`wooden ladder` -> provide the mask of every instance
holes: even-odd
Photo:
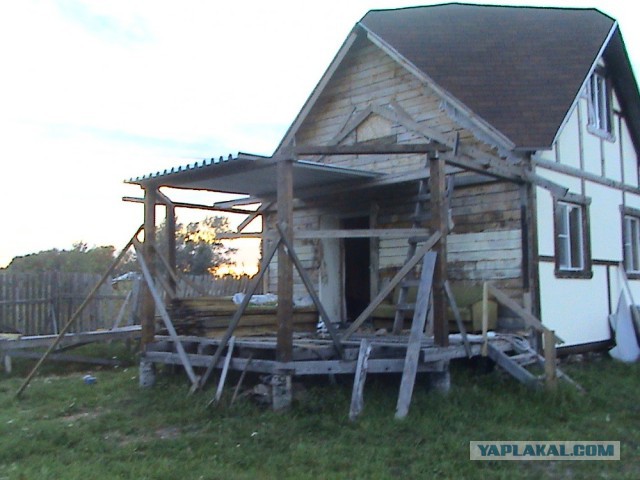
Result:
[[[407,310],[408,311],[414,311],[416,307],[415,303],[408,303],[409,289],[419,287],[420,281],[417,269],[410,272],[401,283],[392,330],[393,334],[398,334],[402,331]],[[427,182],[424,180],[420,180],[412,220],[412,227],[416,229],[423,227],[426,222],[430,219],[431,215],[424,206],[430,201],[431,196],[427,189]],[[405,264],[413,257],[417,250],[419,243],[426,241],[428,237],[414,236],[408,238],[408,247]],[[446,194],[447,202],[449,205],[453,187],[453,178],[448,176]]]
[[[511,349],[505,350],[501,349],[493,343],[488,343],[488,356],[501,368],[522,383],[531,388],[542,388],[547,380],[548,369],[546,359],[531,347],[530,343],[525,338],[514,336],[505,337]],[[556,366],[554,365],[557,378],[564,380],[582,392],[583,388]],[[543,373],[534,373],[529,369],[533,367],[538,367]]]

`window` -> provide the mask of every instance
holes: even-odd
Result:
[[[611,136],[612,132],[611,99],[609,84],[608,80],[601,71],[597,71],[592,74],[588,84],[588,124],[592,132],[602,135]]]
[[[573,195],[569,198],[555,199],[555,234],[556,238],[555,245],[556,276],[563,278],[591,278],[591,263],[589,241],[587,199]]]
[[[623,212],[623,250],[625,270],[630,277],[640,278],[640,211],[636,211],[631,209],[625,209]]]

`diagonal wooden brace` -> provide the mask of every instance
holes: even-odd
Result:
[[[197,387],[199,380],[194,371],[190,361],[179,338],[159,293],[155,286],[146,261],[142,251],[140,242],[135,239],[134,244],[137,260],[141,268],[143,276],[158,310],[170,336],[175,343],[179,356],[187,374],[192,384],[192,388]]]
[[[340,338],[335,327],[320,300],[307,273],[297,255],[291,243],[284,233],[284,229],[282,225],[278,223],[277,228],[281,236],[282,240],[286,244],[288,255],[292,260],[308,292],[317,308],[324,323],[332,339],[334,346],[342,359],[343,357],[343,350]]]
[[[382,302],[416,265],[423,257],[437,242],[442,234],[438,231],[433,234],[416,252],[410,260],[402,267],[385,288],[383,288],[371,303],[359,316],[344,333],[342,336],[342,341],[347,340],[364,322]]]
[[[248,287],[246,294],[231,320],[228,327],[223,336],[204,375],[202,377],[199,384],[196,388],[203,388],[217,364],[221,356],[222,352],[226,347],[229,340],[233,334],[253,295],[257,289],[265,273],[266,269],[277,250],[282,240],[279,235],[274,241],[270,248],[262,260],[259,271],[252,279]]]

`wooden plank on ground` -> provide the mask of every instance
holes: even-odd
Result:
[[[502,368],[522,383],[530,387],[538,388],[539,384],[535,376],[534,376],[527,370],[516,362],[511,360],[508,355],[497,348],[492,344],[488,344],[487,349],[488,356]]]
[[[429,307],[429,302],[437,256],[435,252],[429,252],[424,257],[418,290],[415,309],[408,343],[407,350],[395,415],[396,420],[405,418],[408,413],[414,386],[420,354],[421,346],[426,318]]]
[[[372,349],[371,345],[367,339],[362,339],[360,345],[353,386],[349,417],[350,421],[354,421],[362,411],[364,406],[363,393],[368,367],[368,360]]]

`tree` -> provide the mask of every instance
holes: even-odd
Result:
[[[193,222],[186,225],[176,223],[176,262],[178,270],[182,272],[196,275],[210,273],[217,267],[223,265],[233,265],[232,256],[237,250],[226,246],[217,238],[220,233],[230,232],[228,218],[220,216],[209,216],[200,222]],[[156,230],[156,242],[161,253],[166,256],[167,250],[167,231],[166,224],[164,221]]]
[[[115,248],[112,246],[102,246],[89,248],[87,244],[83,242],[75,242],[72,250],[64,250],[52,249],[22,256],[15,257],[5,270],[9,272],[32,272],[53,271],[68,272],[91,273],[104,273],[112,262],[114,257]]]

